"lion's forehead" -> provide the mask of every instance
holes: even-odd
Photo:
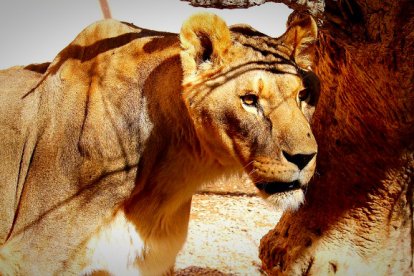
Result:
[[[245,61],[255,62],[268,67],[268,70],[281,71],[285,71],[293,74],[297,74],[298,70],[297,66],[293,60],[291,60],[291,46],[285,44],[282,40],[273,38],[263,34],[255,30],[251,27],[247,25],[238,25],[231,28],[232,36],[236,50]]]
[[[289,97],[295,96],[297,92],[303,89],[303,83],[302,79],[298,76],[294,74],[284,73],[273,73],[266,70],[256,69],[244,73],[239,75],[235,80],[235,87],[239,90],[238,93],[241,94],[246,94],[251,92],[258,95],[262,98],[268,99],[281,98],[285,99]]]
[[[270,72],[277,74],[291,74],[298,75],[299,73],[298,69],[296,65],[293,61],[277,55],[269,54],[264,54],[258,49],[254,49],[238,43],[236,42],[230,50],[229,48],[229,54],[225,58],[226,63],[231,67],[246,71],[257,70],[262,70]]]
[[[301,89],[303,85],[301,76],[301,72],[297,65],[290,58],[286,53],[286,46],[273,38],[263,35],[248,27],[243,25],[232,29],[233,44],[229,51],[225,61],[225,65],[217,71],[220,76],[224,76],[228,80],[235,79],[239,86],[244,86],[248,89],[252,89],[257,92],[258,83],[263,83],[263,97],[272,96],[275,91],[287,96]]]
[[[260,78],[261,81],[263,79],[263,89],[259,93],[262,98],[270,99],[276,96],[279,98],[288,99],[286,98],[296,97],[297,92],[303,88],[303,84],[301,79],[298,76],[285,74],[286,75],[280,75],[272,76],[267,78]]]

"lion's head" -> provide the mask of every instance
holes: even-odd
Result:
[[[317,29],[315,22],[310,16],[292,23],[284,35],[276,39],[262,34],[248,26],[238,25],[230,28],[216,15],[199,14],[192,17],[183,25],[180,36],[183,49],[181,56],[184,72],[183,84],[185,101],[195,125],[199,137],[204,147],[222,165],[240,164],[250,176],[263,197],[268,199],[276,206],[282,208],[290,207],[295,208],[303,201],[304,189],[314,173],[316,163],[317,145],[309,124],[318,98],[318,82],[314,74],[310,71],[312,46],[316,39]]]

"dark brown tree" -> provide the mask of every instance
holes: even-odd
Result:
[[[320,32],[314,69],[320,78],[322,91],[317,110],[314,116],[313,127],[319,146],[317,173],[307,192],[305,205],[296,213],[286,213],[275,228],[261,240],[260,255],[263,262],[263,267],[269,274],[306,275],[346,274],[351,275],[413,275],[414,230],[413,225],[414,131],[414,6],[413,0],[315,0],[292,1],[238,0],[192,0],[192,5],[225,8],[246,7],[267,2],[285,3],[295,11],[296,17],[303,13],[310,13],[320,20]]]

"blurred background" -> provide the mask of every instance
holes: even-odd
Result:
[[[32,63],[40,63],[52,60],[60,50],[69,44],[82,29],[94,22],[103,18],[99,0],[2,0],[0,6],[0,70],[16,65],[26,65]],[[132,23],[138,26],[150,29],[178,33],[182,23],[187,17],[198,11],[211,11],[221,16],[230,25],[238,23],[245,23],[270,36],[280,36],[284,31],[287,18],[291,10],[282,4],[268,3],[264,5],[247,9],[225,10],[194,8],[187,3],[179,0],[107,0],[113,18]]]

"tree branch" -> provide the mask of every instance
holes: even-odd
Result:
[[[306,12],[311,14],[315,17],[321,17],[323,14],[325,6],[325,0],[182,0],[180,1],[189,2],[193,6],[197,7],[214,8],[225,9],[244,8],[248,8],[254,6],[261,5],[267,2],[281,3],[285,4],[290,8],[299,12]]]
[[[100,6],[105,20],[106,19],[112,18],[109,5],[107,1],[108,0],[99,0]]]

